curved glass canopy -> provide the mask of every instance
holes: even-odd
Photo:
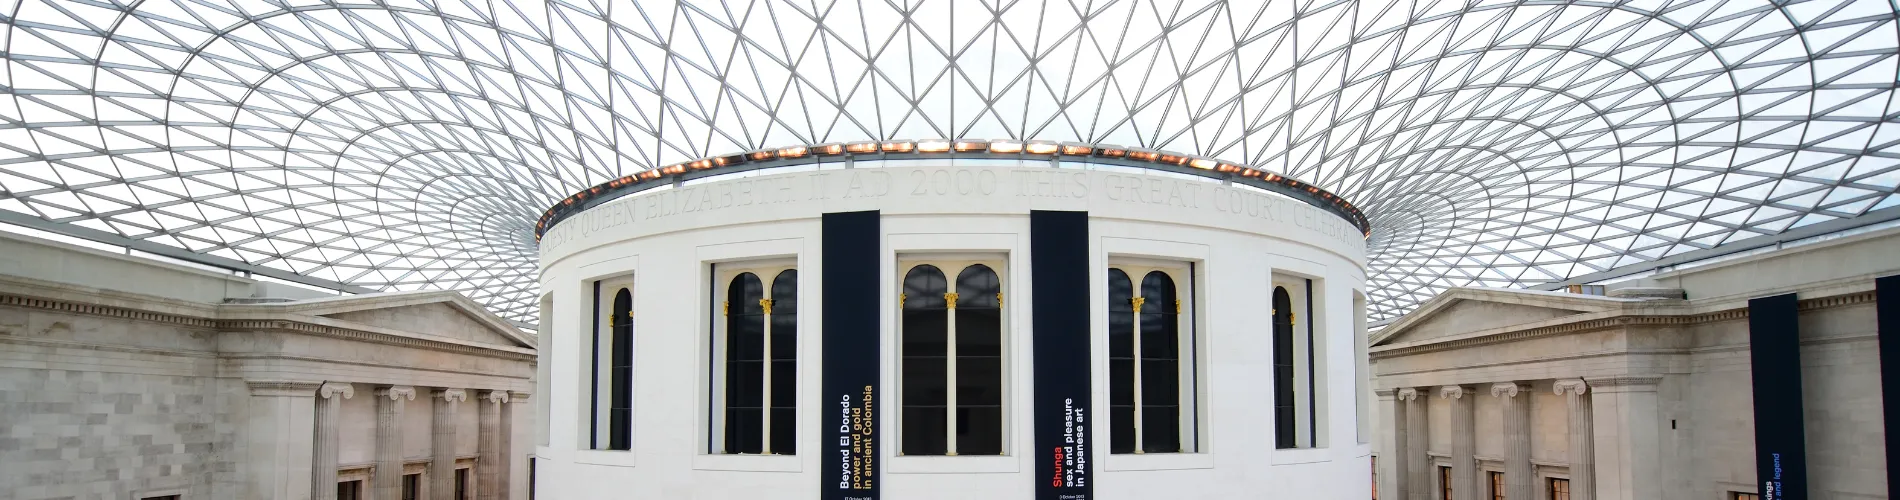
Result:
[[[0,220],[262,274],[355,290],[457,289],[524,325],[536,320],[535,222],[547,206],[583,188],[681,161],[782,145],[908,138],[998,138],[1118,144],[1211,157],[1312,182],[1355,202],[1370,220],[1370,315],[1393,318],[1447,286],[1542,286],[1816,228],[1848,227],[1895,218],[1900,108],[1896,103],[1896,11],[1889,2],[1716,0],[1610,2],[1373,0],[1250,1],[886,0],[565,1],[443,0],[344,2],[22,0],[0,10],[5,25],[0,108]]]

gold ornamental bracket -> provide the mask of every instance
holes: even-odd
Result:
[[[946,302],[946,307],[951,310],[956,309],[959,295],[955,292],[948,292],[943,295]]]
[[[1136,296],[1131,301],[1132,305],[1136,312],[1139,313],[1141,308],[1144,304],[1146,300],[1145,297]]]
[[[772,313],[773,299],[760,299],[758,303],[762,307],[763,314],[769,315]]]

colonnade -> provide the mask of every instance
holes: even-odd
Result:
[[[513,430],[512,413],[504,406],[524,398],[505,390],[477,390],[478,458],[474,467],[475,493],[479,500],[507,499],[510,437]],[[418,398],[418,388],[411,386],[376,386],[373,392],[376,416],[374,463],[368,490],[369,497],[378,500],[396,500],[401,498],[403,468],[404,416],[408,403]],[[315,389],[314,439],[311,466],[311,498],[318,500],[336,500],[338,486],[339,408],[343,399],[351,399],[356,393],[351,383],[325,382]],[[431,439],[432,456],[429,467],[430,495],[434,500],[456,500],[454,487],[456,428],[457,417],[471,390],[459,388],[428,388],[432,412]]]

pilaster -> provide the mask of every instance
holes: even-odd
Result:
[[[1553,386],[1554,392],[1566,398],[1568,429],[1568,446],[1571,500],[1596,500],[1596,481],[1595,444],[1593,428],[1594,415],[1588,385],[1581,379],[1558,380]]]
[[[352,384],[339,382],[325,382],[316,391],[314,420],[313,457],[311,466],[312,496],[315,500],[336,500],[339,443],[338,413],[344,399],[351,399],[355,393]]]
[[[1662,376],[1623,376],[1586,379],[1592,391],[1591,401],[1596,455],[1596,493],[1599,500],[1645,500],[1663,497],[1661,446],[1662,439],[1660,405],[1657,392]]]
[[[1531,462],[1531,415],[1530,386],[1513,382],[1492,384],[1491,391],[1492,396],[1500,398],[1505,448],[1505,470],[1504,475],[1506,498],[1517,499],[1534,499],[1533,469]]]
[[[391,386],[377,389],[375,395],[377,418],[375,453],[375,464],[372,474],[371,481],[374,498],[380,500],[399,499],[403,466],[402,448],[403,444],[403,417],[405,401],[415,400],[416,390],[409,386]]]
[[[1428,411],[1429,389],[1423,394],[1416,388],[1400,388],[1397,393],[1397,398],[1404,402],[1406,425],[1406,452],[1401,459],[1405,469],[1406,492],[1409,500],[1432,500],[1429,486],[1432,482],[1430,474],[1430,463],[1427,453],[1429,445],[1429,424]]]
[[[1381,408],[1385,409],[1386,421],[1391,425],[1389,433],[1381,433],[1379,447],[1384,452],[1379,455],[1378,474],[1379,480],[1376,486],[1380,494],[1385,498],[1404,500],[1409,499],[1406,461],[1409,456],[1408,427],[1406,413],[1408,401],[1397,399],[1398,390],[1386,389],[1374,391]]]
[[[499,500],[508,498],[504,482],[507,471],[504,457],[508,454],[503,445],[501,416],[505,407],[510,402],[510,394],[506,391],[495,390],[481,392],[479,401],[478,458],[476,469],[477,484],[476,493],[478,500]]]
[[[1439,386],[1439,395],[1450,403],[1452,432],[1451,467],[1453,496],[1455,500],[1479,500],[1476,490],[1475,451],[1475,400],[1472,389],[1462,386]]]
[[[456,416],[459,403],[467,399],[466,392],[461,389],[436,389],[431,391],[433,412],[431,450],[432,458],[429,469],[431,489],[430,496],[438,500],[460,500],[455,497],[454,481],[456,432]]]
[[[321,383],[312,381],[264,380],[245,380],[250,393],[244,425],[244,461],[239,467],[249,470],[244,475],[249,492],[241,496],[253,498],[308,500],[312,492],[310,468],[313,452],[311,438],[314,434],[314,400]]]

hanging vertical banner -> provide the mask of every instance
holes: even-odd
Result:
[[[1036,500],[1092,500],[1093,483],[1090,453],[1095,441],[1089,425],[1095,415],[1091,407],[1090,282],[1088,220],[1086,212],[1032,211],[1030,253],[1032,292],[1033,408],[1034,459],[1036,466]]]
[[[820,432],[822,448],[821,500],[879,500],[877,400],[883,396],[878,389],[880,374],[880,347],[878,287],[881,239],[879,211],[825,213],[822,218],[822,398],[823,427]]]
[[[1900,428],[1900,423],[1896,423],[1896,417],[1900,415],[1900,405],[1896,401],[1897,386],[1900,386],[1900,275],[1877,278],[1876,285],[1878,348],[1881,365],[1882,394],[1884,410],[1887,468],[1889,495],[1900,491],[1900,454],[1896,454],[1896,449],[1900,449],[1900,432],[1893,431]]]
[[[1807,498],[1804,432],[1796,295],[1790,294],[1751,299],[1748,303],[1756,452],[1759,493],[1763,500],[1801,500]]]

